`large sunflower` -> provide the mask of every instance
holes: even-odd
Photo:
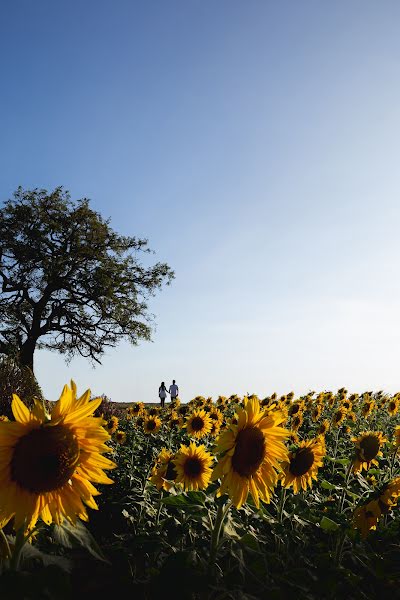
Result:
[[[206,451],[204,445],[197,446],[193,441],[187,446],[181,445],[180,449],[174,461],[176,473],[176,482],[182,484],[185,490],[203,490],[208,486],[212,472],[211,466],[213,461],[213,457],[210,453]]]
[[[352,438],[352,441],[356,444],[355,451],[355,456],[353,464],[353,472],[356,473],[363,470],[363,469],[368,470],[371,464],[379,465],[376,458],[382,456],[381,447],[387,440],[380,431],[376,432],[369,431],[363,433],[357,438]]]
[[[288,458],[288,453],[283,440],[289,436],[289,431],[280,426],[284,419],[284,415],[279,411],[271,411],[267,413],[260,408],[260,404],[258,398],[244,398],[244,409],[238,409],[238,425],[232,425],[219,436],[216,453],[221,455],[218,463],[214,469],[212,479],[221,479],[221,484],[217,495],[228,494],[238,509],[245,503],[250,492],[258,508],[260,499],[269,503],[271,490],[275,487],[278,477],[277,472],[280,468],[279,462]]]
[[[299,447],[289,454],[288,460],[282,463],[283,474],[281,482],[283,487],[287,488],[293,486],[294,493],[297,494],[301,489],[306,490],[307,486],[312,487],[312,479],[316,480],[317,476],[318,468],[323,465],[323,458],[325,454],[325,446],[324,439],[321,435],[321,437],[314,439],[300,442]]]
[[[212,421],[209,415],[203,410],[195,410],[188,417],[186,423],[187,432],[189,436],[199,439],[210,433],[212,425]]]
[[[39,518],[48,524],[54,522],[59,524],[65,519],[74,524],[77,518],[89,520],[84,504],[91,508],[98,509],[93,496],[100,494],[91,483],[114,483],[104,474],[104,469],[112,469],[116,465],[102,454],[111,450],[105,443],[110,437],[102,426],[103,419],[93,417],[93,413],[101,404],[101,398],[90,401],[90,389],[77,399],[75,383],[71,382],[71,388],[65,385],[60,398],[53,408],[51,415],[47,415],[41,403],[36,402],[33,409],[29,410],[17,395],[13,394],[12,409],[15,421],[0,423],[0,528],[14,517],[14,528],[18,529],[25,524],[26,529],[32,529]]]

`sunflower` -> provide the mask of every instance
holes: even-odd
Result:
[[[202,410],[196,410],[187,418],[186,422],[187,434],[198,439],[200,439],[211,432],[212,422],[209,415],[208,415],[203,408]]]
[[[394,416],[398,411],[398,401],[395,399],[393,399],[388,402],[387,408],[389,415]]]
[[[289,454],[288,460],[282,463],[283,474],[281,481],[283,487],[287,488],[293,485],[293,491],[296,495],[301,489],[306,490],[307,486],[312,487],[312,479],[316,480],[317,476],[318,468],[323,465],[323,458],[325,454],[325,445],[323,436],[315,439],[300,442],[299,447]]]
[[[137,416],[139,416],[143,411],[145,407],[144,403],[142,402],[135,402],[129,409],[132,415]]]
[[[161,426],[161,421],[159,417],[157,416],[148,416],[148,417],[144,419],[143,427],[145,434],[152,434],[156,433],[160,430]]]
[[[317,431],[319,435],[325,435],[325,433],[329,430],[330,424],[328,419],[325,419],[319,426]]]
[[[136,420],[136,426],[140,428],[142,428],[144,424],[145,420],[146,419],[142,416],[138,416]]]
[[[349,411],[346,416],[346,418],[354,423],[356,422],[357,418],[357,416],[355,412],[353,411]]]
[[[311,413],[311,417],[313,422],[317,422],[319,419],[321,415],[322,411],[322,406],[318,404],[313,409]]]
[[[46,413],[43,405],[36,400],[33,409],[29,410],[17,395],[13,394],[12,409],[15,421],[0,423],[0,528],[13,518],[16,531],[24,525],[30,531],[40,517],[47,525],[53,522],[60,524],[65,519],[75,525],[77,517],[88,521],[88,515],[84,504],[93,509],[98,509],[94,499],[99,493],[91,483],[114,483],[104,474],[104,469],[113,469],[116,465],[102,454],[111,450],[105,443],[110,437],[102,426],[103,419],[93,417],[94,412],[100,405],[103,399],[90,400],[90,389],[77,399],[75,382],[71,382],[71,388],[66,385],[50,416]]]
[[[185,490],[202,490],[207,488],[211,477],[212,471],[213,456],[206,450],[204,445],[197,446],[193,441],[188,446],[182,445],[181,446],[174,461],[175,469],[177,474],[176,478],[176,482],[182,484]]]
[[[368,417],[371,413],[372,411],[375,407],[375,401],[371,399],[365,401],[361,409],[361,412],[364,417]]]
[[[395,427],[394,436],[394,443],[397,448],[399,448],[400,446],[400,425]]]
[[[232,425],[237,425],[239,421],[239,417],[237,413],[235,411],[232,416],[228,424],[229,428]]]
[[[390,510],[392,506],[396,504],[400,496],[400,477],[397,477],[390,482],[384,485],[381,491],[378,502],[380,507],[383,514],[387,514]]]
[[[365,539],[370,531],[371,529],[376,529],[377,523],[381,515],[378,502],[377,500],[372,500],[367,504],[360,507],[355,510],[353,518],[353,528],[360,530],[362,538]]]
[[[292,417],[291,424],[290,426],[293,431],[298,431],[301,426],[303,422],[303,414],[302,412],[298,412],[295,416]]]
[[[288,409],[288,415],[292,417],[296,415],[301,412],[304,408],[304,402],[302,401],[296,401],[291,404]]]
[[[182,419],[177,412],[173,411],[172,411],[169,418],[169,426],[172,428],[181,428],[182,426]]]
[[[339,407],[334,414],[332,420],[332,425],[333,427],[337,427],[341,426],[346,416],[346,411],[343,407]]]
[[[347,411],[351,411],[353,406],[351,401],[349,400],[351,399],[344,399],[342,403],[343,408]]]
[[[222,412],[217,408],[212,408],[212,409],[209,414],[210,419],[213,421],[217,422],[217,424],[221,425],[223,421],[224,417]]]
[[[160,453],[154,466],[151,473],[150,480],[157,488],[159,490],[163,489],[169,491],[173,487],[177,474],[173,460],[174,460],[174,454],[166,448],[163,448]]]
[[[169,408],[171,409],[169,410],[175,410],[180,406],[181,402],[179,398],[177,397],[172,400],[171,400]]]
[[[221,424],[217,421],[213,421],[211,426],[210,435],[213,437],[215,437],[219,435],[221,427]]]
[[[290,432],[280,426],[285,418],[280,411],[271,411],[267,413],[260,408],[259,399],[244,399],[244,409],[238,409],[238,425],[232,425],[219,436],[217,443],[217,452],[220,456],[218,463],[214,469],[212,478],[222,480],[217,496],[227,493],[232,500],[234,505],[239,508],[245,503],[249,492],[258,508],[260,499],[269,503],[271,490],[276,486],[280,461],[287,459],[288,453],[283,440],[289,436]]]
[[[111,435],[117,430],[119,421],[117,417],[116,416],[112,416],[107,420],[105,420],[105,422],[104,426],[108,433]]]
[[[125,443],[127,437],[125,432],[120,430],[118,430],[115,434],[115,438],[118,443],[122,445],[123,444]]]
[[[190,410],[188,405],[187,404],[183,404],[178,407],[176,412],[177,412],[180,417],[184,417],[189,411]]]
[[[149,408],[147,412],[147,415],[153,417],[158,416],[160,412],[160,408],[158,407],[151,407],[153,408]]]
[[[382,432],[374,432],[370,431],[361,433],[358,438],[352,438],[352,441],[356,444],[355,451],[355,456],[353,464],[353,472],[356,473],[360,471],[369,469],[370,465],[373,464],[378,465],[376,458],[382,456],[381,447],[387,440],[383,436]]]

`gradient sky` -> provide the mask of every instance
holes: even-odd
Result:
[[[74,378],[82,392],[86,388],[117,401],[156,401],[159,381],[177,379],[184,402],[197,395],[295,393],[346,387],[351,391],[400,391],[400,256],[399,245],[400,35],[400,4],[396,1],[281,2],[224,0],[90,1],[3,0],[0,5],[0,201],[9,198],[18,185],[51,189],[62,184],[74,198],[89,197],[93,208],[110,219],[112,227],[120,233],[147,237],[155,260],[166,261],[176,271],[176,280],[149,304],[157,323],[152,342],[134,348],[125,343],[108,352],[95,370],[85,359],[74,359],[68,366],[60,355],[40,350],[35,356],[35,371],[47,399],[56,399],[65,383]]]

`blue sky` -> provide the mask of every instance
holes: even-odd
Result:
[[[73,377],[82,391],[88,387],[117,401],[156,401],[159,381],[177,379],[184,400],[201,395],[298,392],[346,387],[353,391],[381,389],[392,392],[400,390],[399,243],[400,38],[398,32],[400,9],[398,2],[367,2],[168,1],[136,2],[7,0],[0,4],[0,200],[8,199],[19,184],[27,188],[65,186],[74,198],[90,197],[92,204],[121,233],[147,237],[157,260],[169,262],[177,279],[150,303],[157,325],[152,341],[133,348],[124,342],[107,354],[95,370],[83,359],[74,359],[68,366],[58,354],[41,351],[35,356],[36,374],[47,398],[56,399],[64,383]]]

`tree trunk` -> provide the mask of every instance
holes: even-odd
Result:
[[[21,366],[26,366],[30,368],[33,373],[33,357],[36,344],[34,341],[28,339],[22,346],[19,354],[19,358]]]

